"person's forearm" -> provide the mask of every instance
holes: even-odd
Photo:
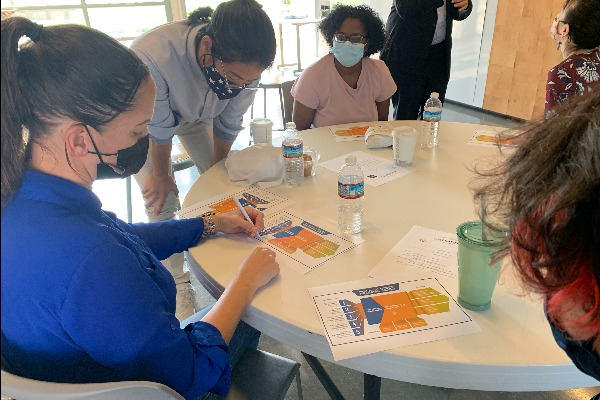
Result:
[[[378,120],[381,121],[387,121],[389,118],[389,111],[390,101],[388,98],[387,100],[377,103],[376,104],[378,115]]]
[[[214,135],[214,148],[212,162],[213,165],[225,158],[226,158],[232,146],[233,142],[222,139]]]
[[[202,321],[209,323],[216,327],[220,331],[225,342],[229,343],[244,311],[251,302],[255,294],[255,290],[244,282],[236,275],[230,284],[225,290],[211,310],[202,319]]]
[[[165,176],[169,175],[171,166],[171,158],[172,142],[164,144],[158,144],[152,141],[151,140],[149,155],[151,158],[153,166],[153,174],[156,176]]]

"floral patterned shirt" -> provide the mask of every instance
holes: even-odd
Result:
[[[569,57],[549,71],[546,88],[545,112],[547,116],[550,110],[573,94],[583,94],[584,91],[595,85],[600,85],[600,51],[598,49],[585,53],[575,54]]]

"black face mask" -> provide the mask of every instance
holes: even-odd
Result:
[[[89,153],[97,155],[100,161],[97,167],[97,179],[125,178],[138,172],[146,162],[149,146],[149,135],[147,135],[132,146],[127,148],[118,150],[117,153],[101,153],[95,143],[86,125],[84,125],[89,136],[96,151]],[[102,156],[117,156],[117,164],[109,164],[104,161]]]

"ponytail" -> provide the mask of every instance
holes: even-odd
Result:
[[[189,13],[187,20],[189,26],[193,26],[198,25],[202,23],[206,23],[210,22],[213,12],[213,8],[206,6],[208,7],[201,7]]]
[[[133,108],[133,99],[140,85],[149,75],[147,67],[133,52],[109,36],[99,31],[80,25],[58,25],[45,28],[23,17],[12,17],[1,22],[1,89],[2,93],[1,142],[2,209],[6,206],[14,193],[20,186],[26,166],[29,144],[47,135],[53,124],[62,119],[77,121],[99,129],[122,113]],[[19,46],[18,42],[24,35],[32,39]]]
[[[7,205],[14,192],[19,188],[25,167],[25,157],[27,142],[26,131],[23,126],[28,119],[30,111],[26,101],[27,95],[21,88],[17,74],[20,55],[18,44],[20,39],[24,36],[41,40],[42,32],[42,27],[24,18],[10,18],[1,22],[1,112],[0,118],[1,154],[1,204],[2,210]]]

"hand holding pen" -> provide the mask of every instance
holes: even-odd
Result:
[[[258,217],[260,217],[260,225],[261,223],[260,229],[257,229],[250,237],[257,237],[258,232],[264,229],[264,217],[263,213],[259,211],[252,207],[248,207],[248,210],[256,215],[253,222],[247,211],[241,204],[238,199],[234,196],[231,197],[244,217],[246,221],[254,225],[258,223]]]
[[[239,209],[239,210],[223,213],[214,214],[213,218],[217,231],[225,233],[245,233],[250,237],[256,237],[259,232],[264,229],[264,214],[252,207],[242,207],[238,200],[232,197]]]

